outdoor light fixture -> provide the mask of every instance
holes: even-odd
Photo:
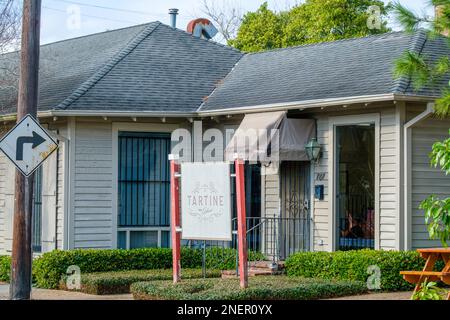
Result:
[[[310,161],[316,161],[319,159],[321,147],[316,138],[312,138],[305,147],[305,150]]]

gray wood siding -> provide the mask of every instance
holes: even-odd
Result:
[[[73,214],[73,244],[74,248],[111,248],[113,243],[112,226],[113,219],[112,196],[112,184],[117,182],[112,182],[112,128],[111,123],[91,122],[76,122],[75,135],[75,142],[74,176],[71,207]]]
[[[379,245],[380,249],[396,249],[397,245],[397,233],[396,229],[398,224],[398,200],[397,177],[400,173],[397,164],[398,158],[397,154],[396,139],[397,128],[394,108],[381,109],[380,116],[380,142],[379,161],[380,165],[379,198],[379,220],[380,224],[379,229]]]
[[[329,124],[327,115],[316,115],[317,123],[317,141],[322,147],[322,152],[321,157],[318,162],[314,167],[314,185],[324,185],[324,200],[321,201],[314,199],[314,209],[312,213],[313,221],[313,245],[314,251],[327,251],[330,245],[329,239],[329,222],[328,179],[329,181],[328,172],[329,146]],[[324,180],[318,180],[318,176],[322,176]]]
[[[4,154],[0,152],[0,254],[6,254],[11,252],[12,246],[12,233],[13,222],[14,200],[15,167],[11,162]]]
[[[427,119],[412,128],[412,146],[411,150],[412,164],[411,180],[412,224],[411,228],[412,236],[412,245],[413,249],[427,247],[438,247],[443,245],[437,240],[430,240],[429,236],[424,220],[424,215],[423,210],[418,209],[420,202],[425,199],[432,193],[442,199],[450,196],[450,176],[446,176],[440,169],[431,167],[428,155],[431,152],[433,143],[437,141],[441,141],[448,137],[448,133],[450,126],[450,120]]]

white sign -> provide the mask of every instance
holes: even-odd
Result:
[[[46,131],[38,123],[31,115],[27,115],[12,129],[6,134],[0,142],[0,148],[5,154],[25,176],[31,175],[51,154],[51,153],[57,149],[57,144]]]
[[[201,240],[213,240],[232,241],[232,236],[231,224],[232,222],[231,211],[230,166],[226,163],[181,163],[181,172],[182,232],[182,239]]]

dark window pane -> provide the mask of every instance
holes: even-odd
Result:
[[[158,245],[158,232],[156,231],[131,231],[130,236],[130,249],[141,248],[153,247],[157,247]]]

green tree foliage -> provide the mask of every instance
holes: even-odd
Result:
[[[410,78],[415,89],[417,90],[440,79],[448,75],[450,71],[450,61],[449,54],[432,58],[411,52],[407,52],[397,61],[394,74],[397,78],[406,76]],[[417,15],[406,7],[398,3],[394,3],[394,12],[398,22],[402,25],[407,32],[412,32],[420,28],[424,27],[428,29],[429,37],[433,38],[442,34],[447,34],[450,29],[450,0],[431,0],[429,4],[438,8],[438,14],[433,18]],[[420,204],[420,209],[425,210],[425,220],[428,226],[430,238],[435,239],[440,239],[443,245],[447,247],[447,243],[450,239],[450,198],[440,199],[433,194]],[[439,167],[448,175],[450,172],[450,138],[440,142],[436,142],[433,146],[430,156],[432,166]],[[442,97],[436,100],[435,109],[435,113],[441,117],[450,117],[450,87],[442,89]],[[450,39],[448,43],[450,46]]]
[[[429,84],[434,83],[450,73],[450,60],[448,55],[443,56],[433,60],[429,57],[410,52],[406,52],[397,62],[394,72],[396,78],[405,76],[410,78],[415,89],[417,90]],[[426,16],[420,16],[411,11],[406,7],[397,2],[393,6],[396,19],[403,27],[408,32],[412,32],[420,28],[428,28],[429,37],[433,38],[450,30],[450,0],[431,0],[429,4],[439,8],[439,15],[432,19]],[[435,109],[437,116],[446,117],[450,116],[450,87],[443,88],[442,97],[436,101]],[[448,43],[450,46],[450,39]]]
[[[385,19],[390,7],[382,1],[372,0],[306,0],[304,4],[299,4],[288,11],[276,12],[269,9],[266,2],[255,12],[247,13],[244,17],[236,38],[228,43],[243,51],[254,52],[277,48],[357,37],[387,32],[390,28],[387,28]]]

